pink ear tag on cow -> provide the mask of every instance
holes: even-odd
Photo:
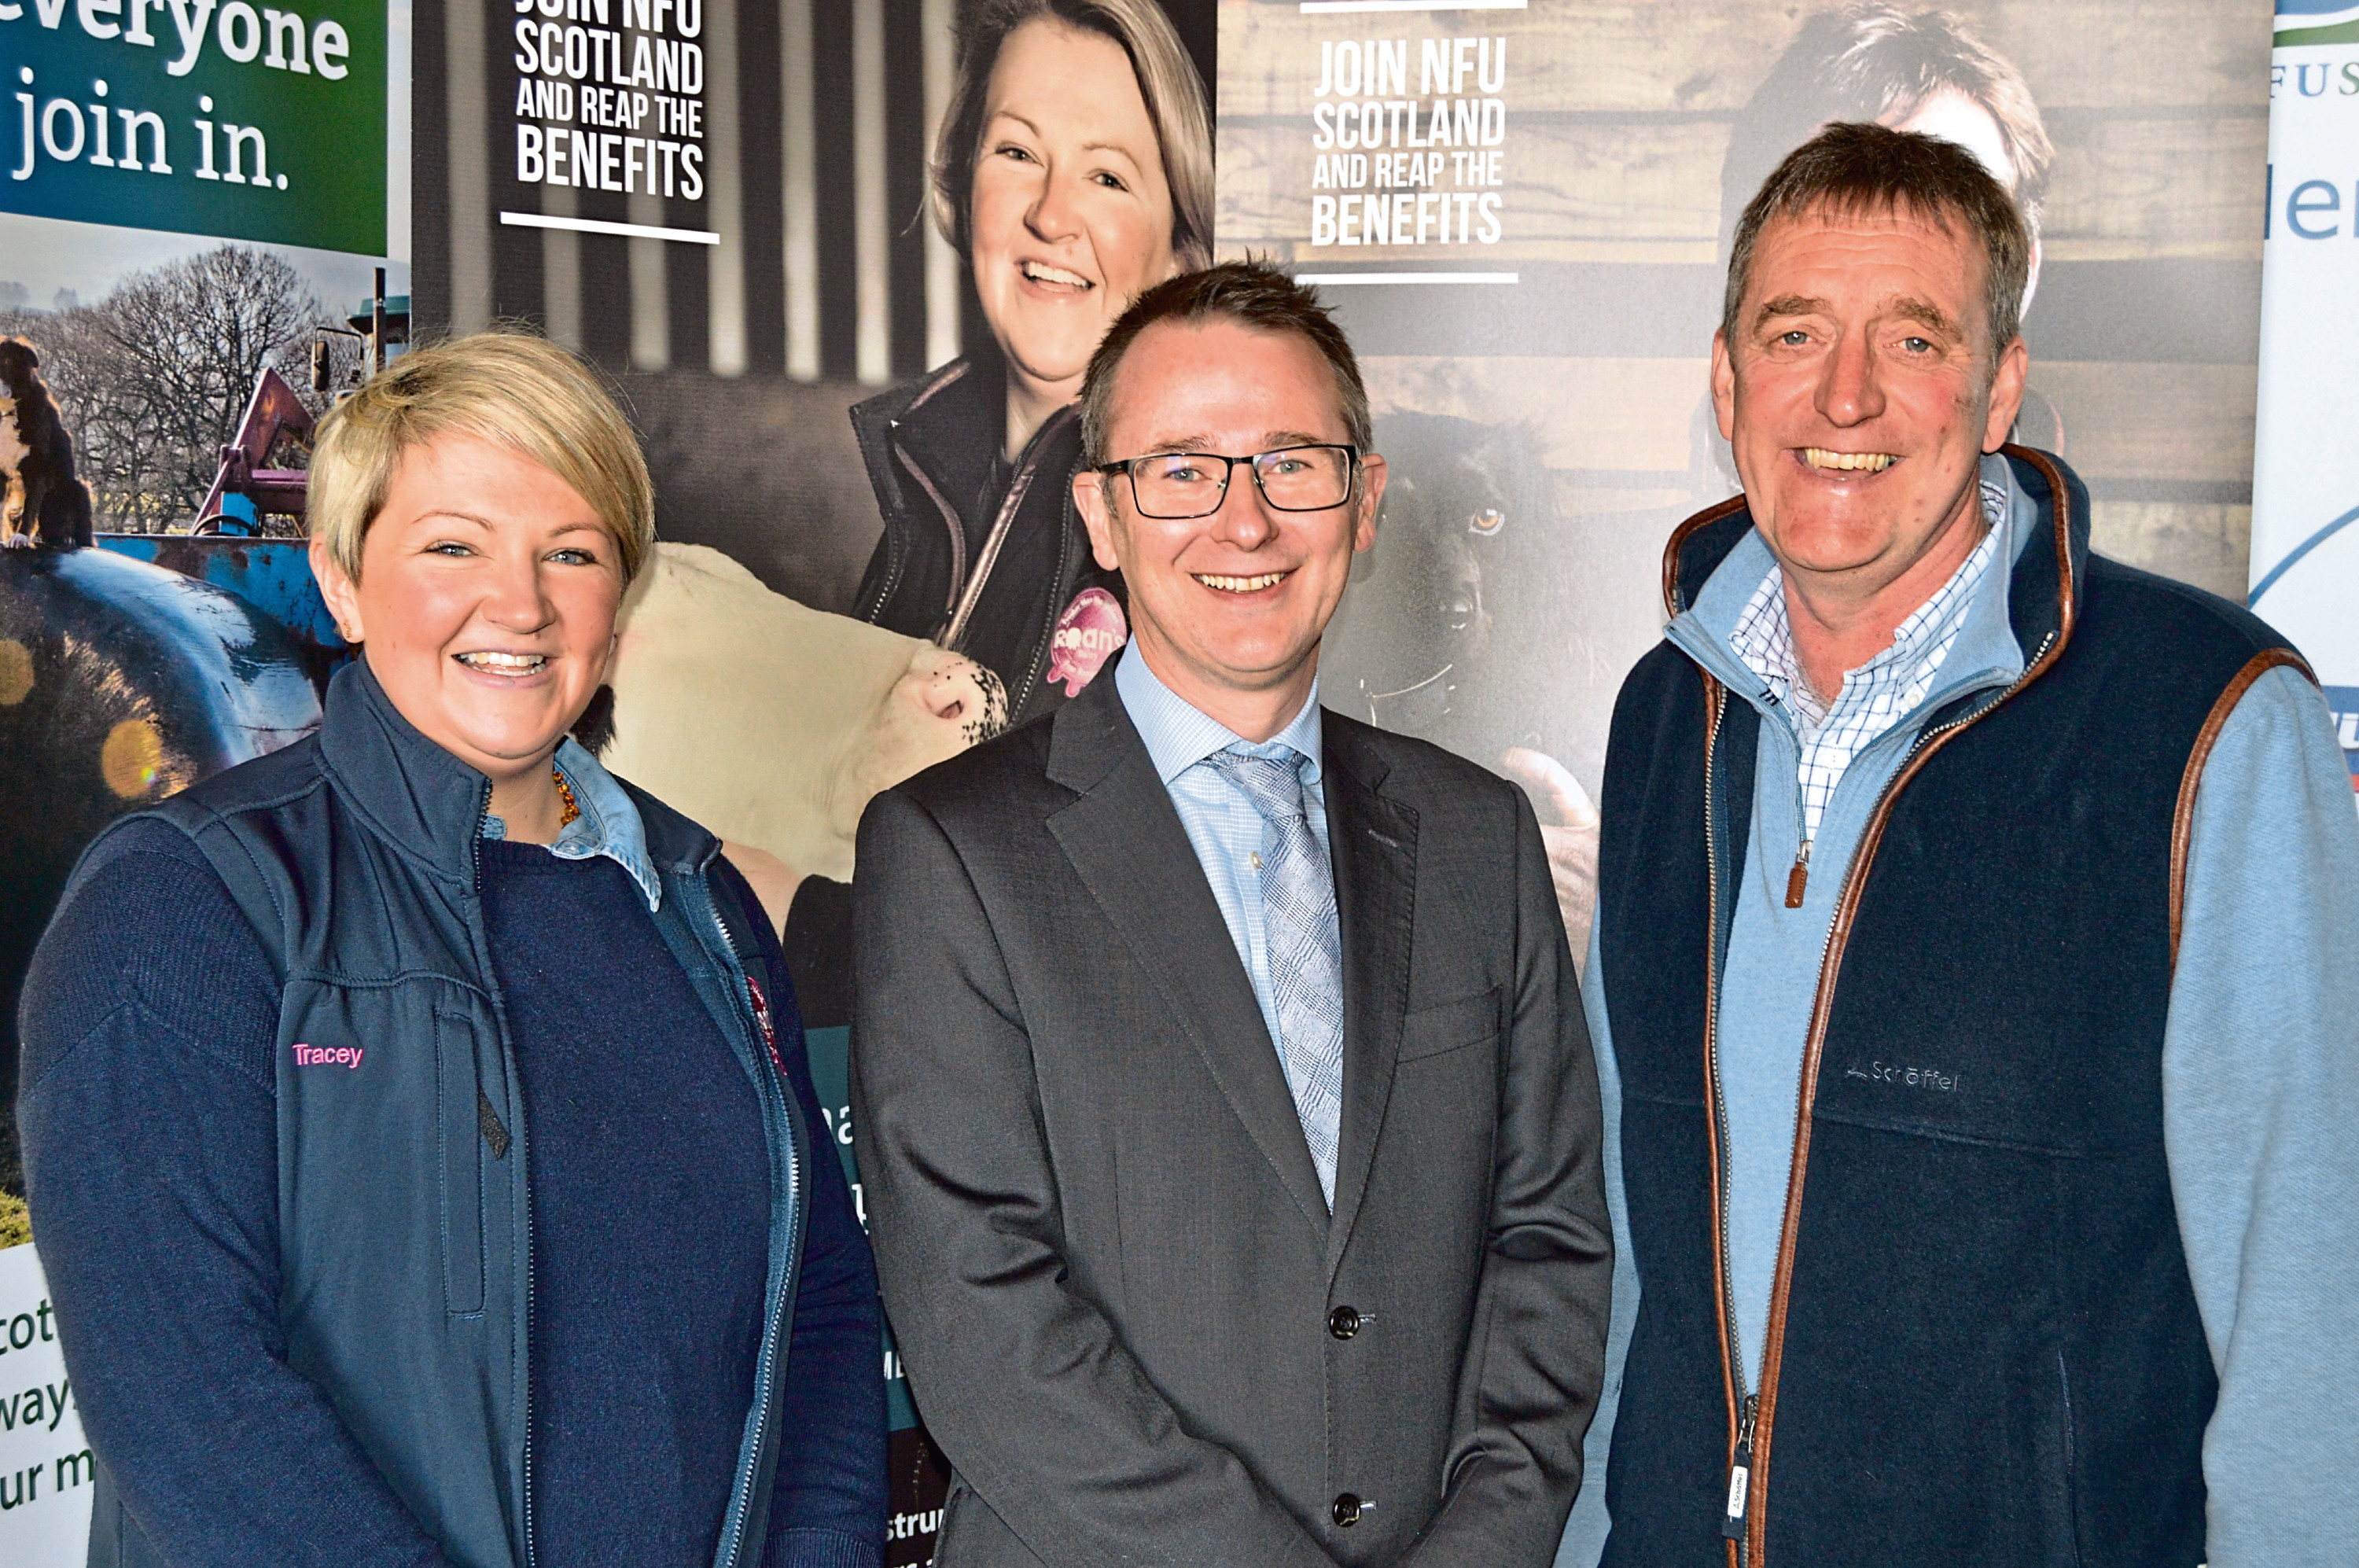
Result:
[[[1121,604],[1105,588],[1092,586],[1078,593],[1060,615],[1052,636],[1048,681],[1064,683],[1067,698],[1077,697],[1093,680],[1109,658],[1127,642],[1126,620]]]

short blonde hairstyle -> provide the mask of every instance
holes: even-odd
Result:
[[[653,489],[638,441],[608,390],[588,365],[547,340],[519,332],[492,331],[450,340],[396,358],[322,420],[311,460],[306,506],[311,533],[347,576],[359,580],[364,532],[379,512],[405,452],[448,433],[470,435],[505,448],[556,474],[589,503],[615,541],[623,582],[627,584],[645,564],[655,539]]]
[[[1172,251],[1182,273],[1211,266],[1213,234],[1214,177],[1210,110],[1204,82],[1158,0],[984,0],[968,11],[958,30],[956,82],[938,132],[930,170],[934,224],[964,260],[972,263],[971,201],[990,78],[1006,38],[1027,22],[1044,19],[1110,38],[1125,49],[1156,133],[1173,209]]]

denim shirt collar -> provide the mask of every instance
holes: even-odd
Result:
[[[552,759],[581,812],[547,847],[550,854],[568,860],[583,860],[604,855],[621,866],[646,895],[651,913],[661,908],[661,883],[648,850],[643,819],[625,789],[593,756],[569,736],[561,741]],[[486,811],[480,831],[484,838],[498,840],[506,837],[505,821]]]
[[[2010,617],[2011,569],[2029,543],[2045,534],[2040,507],[2017,481],[2012,464],[2003,455],[1986,454],[1981,459],[1979,484],[2005,495],[1995,526],[2007,530],[1999,549],[2010,570],[1991,570],[1984,575],[1935,686],[1919,706],[1919,712],[1931,712],[1971,690],[2011,683],[2025,671],[2026,659]],[[1766,711],[1770,695],[1767,683],[1737,655],[1730,640],[1751,597],[1776,562],[1756,528],[1747,531],[1697,593],[1692,608],[1673,618],[1665,635],[1723,685]]]

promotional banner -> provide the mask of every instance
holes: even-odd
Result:
[[[408,0],[332,0],[301,14],[231,0],[10,0],[0,4],[0,76],[15,92],[0,136],[0,337],[16,337],[30,360],[6,367],[5,397],[58,408],[56,421],[19,419],[20,441],[54,429],[69,445],[98,531],[189,531],[214,487],[222,446],[233,441],[266,368],[312,413],[360,374],[380,273],[397,324],[406,321],[409,216]],[[262,528],[266,518],[239,498],[228,502],[238,521]],[[12,510],[11,529],[38,531]]]
[[[384,0],[332,0],[311,14],[257,8],[243,0],[165,5],[156,0],[15,1],[0,6],[0,34],[16,111],[2,211],[47,217],[380,256],[387,251],[388,14]]]
[[[1061,395],[1037,397],[1030,373],[1047,363],[1080,371],[1101,332],[1140,286],[1211,255],[1213,151],[1207,111],[1215,23],[1211,5],[1109,0],[1080,39],[1022,6],[959,6],[947,0],[517,0],[512,9],[420,0],[417,272],[421,332],[525,321],[610,372],[644,439],[658,493],[659,558],[626,607],[601,759],[719,833],[782,924],[820,1090],[846,1161],[852,1157],[845,1052],[850,1015],[852,831],[874,790],[1079,692],[1127,637],[1119,580],[1093,570],[1064,497],[1078,447]],[[1054,235],[995,194],[983,168],[987,119],[993,155],[1027,170],[1086,151],[1115,184],[1169,183],[1169,214],[1156,223]],[[887,1564],[929,1562],[950,1478],[886,1345],[892,1424]],[[1086,332],[1054,325],[1038,295],[1085,299]],[[1045,140],[1009,147],[1002,109]],[[932,158],[956,166],[938,188]]]
[[[2359,788],[2359,442],[2353,440],[2352,391],[2359,354],[2359,8],[2338,0],[2278,0],[2269,82],[2270,125],[2259,401],[2249,604],[2300,648],[2322,681]]]
[[[408,11],[406,0],[326,0],[284,10],[237,0],[10,0],[0,7],[0,1106],[14,1106],[17,1076],[17,1003],[26,966],[77,855],[108,821],[299,737],[319,723],[318,688],[339,648],[304,566],[299,534],[305,436],[337,389],[355,384],[380,342],[391,352],[407,320],[409,167]],[[26,1212],[14,1115],[0,1113],[0,1562],[54,1568],[83,1562],[92,1471]]]
[[[34,1247],[0,1246],[0,1547],[6,1562],[33,1568],[78,1568],[84,1562],[89,1529],[92,1463],[60,1348],[56,1320]],[[0,1223],[0,1243],[9,1239]]]
[[[1974,150],[2014,191],[2039,240],[2025,327],[2033,370],[2017,440],[2062,453],[2090,484],[2096,549],[2234,596],[2245,585],[2267,100],[2255,75],[2262,19],[2233,6],[2018,3],[1809,8],[1733,0],[1612,7],[1549,0],[1427,9],[1392,0],[1223,0],[1218,234],[1223,253],[1277,256],[1333,301],[1363,357],[1394,478],[1376,549],[1359,567],[1322,665],[1322,698],[1389,727],[1422,734],[1522,779],[1570,842],[1597,786],[1613,700],[1626,670],[1660,635],[1660,550],[1678,522],[1738,488],[1706,397],[1729,239],[1744,203],[1787,152],[1830,120],[1869,119],[1951,137]]]

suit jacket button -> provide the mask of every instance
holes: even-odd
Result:
[[[1337,1526],[1348,1528],[1359,1522],[1363,1509],[1362,1500],[1355,1495],[1346,1492],[1336,1496],[1332,1508],[1332,1515]]]
[[[1349,1340],[1356,1334],[1361,1325],[1361,1315],[1350,1305],[1336,1306],[1328,1315],[1327,1325],[1332,1337],[1340,1341]]]

